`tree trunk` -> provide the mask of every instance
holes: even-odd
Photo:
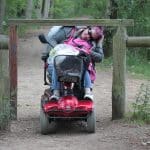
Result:
[[[42,14],[41,15],[42,4],[43,0],[37,0],[34,7],[35,7],[36,16],[39,20],[41,18]]]
[[[43,9],[42,10],[43,14],[43,18],[45,18],[45,19],[49,17],[49,12],[50,4],[50,0],[43,0]]]
[[[50,18],[54,18],[54,0],[50,0],[50,5],[49,16]]]
[[[117,19],[118,17],[118,4],[116,0],[110,0],[110,19]]]
[[[107,38],[105,41],[105,45],[104,50],[105,48],[104,53],[105,57],[109,57],[112,56],[112,38],[114,34],[114,29],[108,28],[105,30],[105,35]],[[117,19],[118,17],[118,5],[116,0],[108,0],[107,5],[106,14],[105,12],[105,17],[111,19]]]
[[[27,19],[31,19],[32,18],[32,14],[33,2],[32,0],[28,0],[27,2],[26,9],[26,17]]]
[[[0,0],[0,33],[2,33],[3,27],[3,21],[5,13],[6,0]]]

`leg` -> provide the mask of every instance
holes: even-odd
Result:
[[[60,86],[60,82],[59,84],[56,72],[56,70],[53,66],[52,75],[52,90],[59,90]]]
[[[89,73],[90,72],[86,71],[84,77],[84,87],[87,88],[91,88],[92,86],[92,85]]]
[[[50,99],[52,100],[55,99],[53,100],[58,100],[59,98],[60,93],[59,95],[60,82],[59,84],[58,80],[55,68],[53,66],[52,77],[52,86],[53,94]]]
[[[87,99],[89,99],[93,100],[93,95],[91,90],[92,86],[91,79],[88,71],[86,71],[84,77],[84,82],[85,94],[84,98]]]
[[[47,69],[50,76],[52,78],[53,69],[53,65],[51,64],[49,64],[48,67],[48,69]]]

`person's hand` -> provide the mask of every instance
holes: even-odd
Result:
[[[104,34],[101,39],[97,42],[97,46],[102,48],[103,46]]]

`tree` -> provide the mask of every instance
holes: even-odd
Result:
[[[50,4],[49,17],[52,18],[54,17],[54,0],[50,0]]]
[[[118,17],[118,5],[117,0],[108,0],[107,2],[107,6],[105,12],[105,18],[113,19],[117,19]],[[106,28],[105,33],[105,37],[107,37],[105,40],[105,49],[104,51],[105,57],[108,57],[112,55],[112,39],[114,31],[114,29],[112,28]]]
[[[33,0],[29,0],[27,1],[26,10],[26,16],[25,14],[26,18],[30,19],[31,17],[32,19],[32,12],[33,4]]]
[[[50,0],[43,0],[42,7],[42,14],[43,18],[48,18],[49,14],[50,4]]]
[[[34,5],[36,16],[37,18],[41,18],[42,14],[41,15],[42,4],[43,0],[34,0]]]
[[[0,34],[2,32],[3,26],[3,21],[5,13],[5,11],[6,1],[4,0],[0,0]]]

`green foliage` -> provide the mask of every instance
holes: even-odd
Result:
[[[73,6],[74,3],[72,1],[68,0],[62,0],[64,1],[60,0],[55,0],[54,3],[54,18],[68,18],[72,16],[73,16],[74,8],[74,4]]]
[[[106,10],[106,5],[108,0],[103,0],[99,1],[95,0],[90,1],[88,0],[78,0],[74,1],[74,11],[76,16],[91,16],[93,18],[103,18],[104,15]]]
[[[150,75],[150,68],[149,70],[150,66],[150,61],[146,61],[148,60],[144,59],[144,56],[140,55],[139,56],[137,51],[137,53],[133,53],[129,51],[127,53],[127,70],[133,75],[137,77],[148,79],[149,79]],[[141,50],[142,52],[142,49]]]
[[[24,16],[26,5],[26,0],[6,0],[6,18],[19,18]]]
[[[144,58],[138,55],[134,55],[134,53],[132,54],[129,50],[127,53],[127,70],[132,76],[136,78],[149,79],[150,75],[150,62],[144,59],[142,59]],[[109,67],[109,69],[113,67],[113,62],[112,57],[108,57],[110,58],[106,58],[99,64],[100,63],[96,64],[97,69],[100,69],[98,68],[105,70],[107,70]]]
[[[105,14],[106,6],[108,0],[103,0],[99,1],[95,0],[90,1],[88,0],[74,0],[76,1],[68,0],[55,0],[54,3],[54,18],[67,18],[82,17],[89,16],[87,17],[98,18],[103,18],[104,14]]]
[[[136,97],[136,102],[132,104],[133,109],[133,113],[131,117],[132,120],[137,120],[135,121],[141,122],[150,123],[150,83],[148,84],[141,84],[140,90]]]
[[[6,98],[5,97],[5,102],[3,98],[4,103],[3,101],[3,105],[1,102],[0,104],[1,109],[0,107],[1,110],[0,111],[0,131],[2,129],[6,129],[8,127],[10,119],[10,104],[8,99]]]
[[[91,9],[92,13],[92,16],[97,19],[105,18],[105,15],[107,10],[107,6],[108,0],[100,0],[102,1],[93,0],[92,3],[92,11]]]
[[[135,35],[149,35],[150,33],[150,18],[149,20],[150,12],[149,10],[150,6],[150,1],[148,0],[129,0],[123,1],[125,0],[119,0],[118,3],[118,7],[119,5],[118,10],[119,8],[118,12],[119,16],[117,17],[121,18],[125,18],[134,19],[135,23],[135,25],[133,33]]]
[[[117,9],[118,18],[130,19],[134,19],[135,24],[134,27],[128,29],[128,35],[137,36],[149,36],[150,34],[150,17],[149,19],[150,13],[149,9],[150,7],[150,1],[148,0],[118,0],[116,1],[118,5]],[[145,55],[147,56],[143,58],[146,60],[149,60],[150,58],[150,52],[147,52],[147,50],[143,48],[142,51],[140,50],[137,51],[137,48],[136,51],[137,52],[134,51],[138,56]]]

